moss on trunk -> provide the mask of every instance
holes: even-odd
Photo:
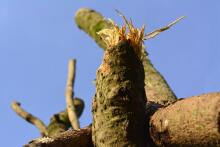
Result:
[[[121,41],[118,45],[113,47],[106,50],[104,57],[103,62],[97,72],[96,90],[96,94],[93,100],[93,104],[92,108],[93,116],[92,133],[93,142],[97,147],[104,146],[146,146],[147,126],[147,122],[145,113],[146,99],[144,87],[144,71],[142,63],[138,57],[135,53],[133,48],[130,46],[129,41]]]

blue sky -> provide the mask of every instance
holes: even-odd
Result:
[[[100,12],[105,16],[114,20],[119,24],[122,24],[122,20],[113,9],[117,9],[124,13],[127,17],[131,17],[135,25],[138,27],[145,23],[147,27],[146,32],[149,32],[157,28],[165,25],[183,15],[187,16],[186,18],[169,30],[163,33],[157,38],[150,40],[145,43],[151,59],[156,68],[162,73],[176,94],[179,98],[192,96],[204,93],[220,91],[220,61],[220,14],[219,16],[220,2],[217,0],[192,0],[177,1],[175,0],[138,0],[134,1],[116,0],[107,1],[99,0],[70,1],[50,0],[0,0],[0,110],[0,114],[1,118],[0,125],[1,132],[0,137],[2,146],[15,147],[21,146],[31,140],[39,136],[39,132],[33,125],[29,124],[15,114],[10,107],[10,103],[14,100],[21,102],[23,108],[40,118],[47,124],[51,115],[65,109],[65,88],[67,73],[67,64],[69,59],[73,58],[77,58],[77,70],[74,90],[76,96],[83,98],[86,104],[86,108],[80,120],[82,128],[92,122],[91,109],[91,101],[95,91],[95,86],[91,83],[95,78],[96,70],[101,62],[103,51],[83,32],[78,29],[73,20],[74,14],[80,7],[90,7]]]

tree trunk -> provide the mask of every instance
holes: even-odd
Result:
[[[144,71],[143,66],[139,58],[135,53],[133,48],[128,41],[121,41],[118,45],[108,49],[105,52],[103,62],[97,72],[96,87],[96,94],[93,100],[92,110],[93,114],[92,134],[93,142],[95,146],[99,147],[124,146],[137,146],[142,147],[147,146],[146,138],[147,138],[147,122],[145,113],[146,107],[146,100],[144,86]]]

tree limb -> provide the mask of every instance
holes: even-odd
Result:
[[[166,107],[156,104],[150,104],[156,112],[152,115],[150,122],[150,134],[154,141],[158,146],[162,146],[189,147],[193,146],[204,147],[216,147],[220,146],[220,97],[220,93],[210,93],[201,95],[178,100],[178,101]],[[59,135],[53,141],[44,143],[41,141],[34,141],[30,143],[28,147],[70,147],[68,146],[62,146],[62,142],[65,145],[72,141],[71,145],[76,147],[76,141],[78,137],[80,144],[85,143],[85,147],[92,146],[91,136],[92,136],[91,130],[91,126],[84,129],[81,129],[78,131],[68,131]],[[30,146],[34,144],[38,145],[40,146]],[[79,135],[76,135],[76,132],[78,132]],[[73,140],[69,139],[72,138]],[[65,137],[68,136],[68,138]]]
[[[48,137],[49,135],[50,137],[55,136],[63,132],[64,132],[70,128],[71,126],[68,116],[67,111],[65,110],[53,115],[50,120],[50,122],[47,128],[48,133]],[[77,116],[78,118],[80,117],[82,113],[84,108],[84,104],[83,100],[80,99],[75,97],[73,103],[74,101],[74,106],[76,109]]]
[[[48,132],[47,133],[46,125],[38,118],[29,113],[23,109],[22,109],[20,105],[22,105],[18,102],[12,102],[11,107],[17,114],[28,122],[36,126],[39,130],[42,136],[47,136]]]
[[[112,27],[112,24],[108,21],[99,13],[98,13],[94,10],[87,8],[82,8],[78,10],[75,15],[75,21],[79,28],[83,30],[87,33],[95,40],[98,45],[104,49],[106,49],[106,44],[102,41],[100,37],[97,33],[103,29],[109,28]]]
[[[68,116],[67,111],[62,111],[58,113],[53,115],[50,119],[50,122],[48,126],[47,125],[48,136],[51,137],[52,137],[64,132],[70,128],[71,126]]]
[[[177,146],[186,147],[192,146],[205,147],[214,147],[220,146],[220,93],[210,93],[180,100],[164,108],[162,108],[155,112],[151,118],[150,123],[150,132],[151,136],[155,143],[159,146],[172,146],[179,147]]]
[[[83,128],[79,130],[69,130],[63,133],[58,134],[55,136],[51,138],[52,137],[48,137],[38,138],[29,142],[28,144],[24,145],[24,147],[75,147],[73,146],[82,147],[93,147],[92,139],[91,134],[91,126],[90,126]]]
[[[73,90],[75,77],[75,73],[76,67],[75,69],[76,64],[76,60],[70,60],[68,66],[68,75],[67,82],[66,93],[66,97],[67,111],[70,122],[73,128],[73,129],[78,130],[79,130],[80,126],[79,127],[79,123],[76,112],[76,109],[74,105],[74,99],[73,101],[74,94]]]
[[[166,26],[155,30],[152,32],[147,34],[144,39],[147,40],[155,37],[161,33],[162,32],[169,29],[171,27],[178,22],[184,18],[186,16],[181,16],[183,17],[180,17]]]

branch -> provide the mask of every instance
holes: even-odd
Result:
[[[75,21],[79,28],[83,30],[87,33],[95,40],[98,45],[104,49],[106,48],[106,44],[102,41],[100,37],[97,33],[103,29],[109,28],[113,26],[112,25],[109,21],[105,20],[103,16],[95,11],[91,9],[86,8],[82,8],[78,10],[75,15]]]
[[[58,113],[53,115],[50,119],[50,122],[48,126],[47,125],[48,136],[51,137],[52,137],[64,132],[70,128],[71,126],[68,116],[67,111],[62,111]]]
[[[31,141],[27,144],[23,146],[26,147],[71,147],[75,146],[84,147],[93,147],[91,133],[91,126],[89,126],[84,128],[83,128],[79,130],[69,130],[63,133],[57,135],[52,138],[48,137],[39,138]]]
[[[183,17],[180,17],[166,26],[153,31],[153,32],[150,33],[146,35],[144,39],[147,40],[155,37],[161,33],[162,32],[166,30],[170,29],[170,27],[171,27],[177,23],[184,18],[185,18],[185,16],[181,16]]]
[[[53,115],[50,120],[50,122],[47,128],[48,134],[48,136],[52,137],[57,135],[63,132],[64,132],[70,128],[71,126],[68,116],[67,111],[62,111],[58,113]],[[78,98],[74,98],[74,106],[76,109],[77,118],[79,118],[81,115],[83,111],[84,107],[84,103],[82,99]]]
[[[157,104],[150,104],[156,112],[152,115],[150,123],[150,132],[151,136],[155,142],[159,146],[176,146],[174,147],[185,146],[219,146],[220,138],[220,93],[210,93],[183,99],[176,102],[166,107],[162,107]],[[42,138],[40,138],[30,142],[26,147],[67,147],[76,146],[77,143],[80,145],[84,143],[84,147],[93,147],[91,137],[92,139],[91,125],[86,128],[81,129],[78,131],[69,131],[60,134],[56,137],[50,142],[44,142]],[[75,142],[80,138],[78,142]],[[30,146],[34,144],[36,146]],[[159,107],[160,109],[156,111]]]
[[[150,123],[150,132],[151,136],[155,143],[159,146],[211,146],[216,147],[220,145],[220,93],[211,93],[180,100],[164,108],[159,109],[151,118]]]
[[[19,106],[22,105],[18,102],[12,102],[11,107],[17,114],[28,122],[36,126],[39,130],[42,135],[43,136],[47,136],[48,132],[47,134],[46,126],[41,120],[31,114],[27,112]]]
[[[68,76],[67,80],[66,95],[67,111],[70,122],[73,128],[73,129],[78,130],[79,130],[80,126],[79,127],[79,123],[76,112],[76,107],[75,109],[73,97],[74,95],[73,91],[75,76],[75,72],[76,60],[71,60],[69,61],[68,70]]]
[[[148,56],[147,57],[148,54],[145,49],[144,46],[141,51],[142,53],[141,60],[142,58],[142,64],[144,65],[145,77],[145,87],[146,95],[148,100],[151,101],[161,104],[166,104],[174,102],[177,98],[176,96],[162,75],[155,69]],[[79,28],[81,29],[90,35],[97,43],[97,44],[105,50],[106,49],[106,45],[104,41],[98,36],[97,32],[101,31],[103,29],[107,29],[112,27],[112,24],[107,20],[99,13],[94,10],[86,8],[83,8],[78,10],[75,16],[75,21]]]

